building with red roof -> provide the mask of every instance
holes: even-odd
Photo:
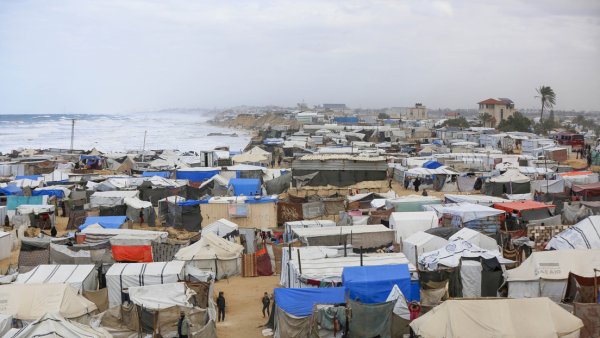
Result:
[[[502,121],[513,115],[516,110],[515,110],[513,101],[507,98],[489,98],[478,103],[479,105],[479,114],[481,115],[487,113],[492,117],[493,121],[492,125],[495,127]]]

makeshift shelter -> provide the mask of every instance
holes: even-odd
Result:
[[[209,224],[221,219],[227,219],[237,224],[241,228],[273,228],[277,226],[277,197],[270,196],[266,197],[255,198],[239,197],[214,197],[207,200],[201,200],[199,206],[203,224]]]
[[[38,319],[48,313],[56,313],[67,319],[77,319],[84,316],[93,314],[97,309],[96,305],[77,293],[77,290],[67,284],[9,284],[5,285],[0,285],[0,304],[4,304],[0,309],[0,314],[10,315],[15,319],[27,321],[33,321]]]
[[[324,220],[306,220],[304,221],[290,221],[284,223],[284,233],[286,237],[286,241],[290,241],[293,236],[293,229],[300,228],[304,228],[327,227],[336,227],[336,221]]]
[[[221,168],[203,167],[196,167],[194,168],[190,168],[180,169],[176,171],[176,179],[181,180],[188,180],[191,182],[203,182],[207,180],[220,173]]]
[[[239,236],[239,227],[237,224],[226,219],[221,219],[206,226],[202,230],[201,234],[206,234],[210,232],[213,233],[222,238],[233,241]]]
[[[12,327],[12,323],[13,319],[12,316],[8,315],[0,314],[0,337],[4,337],[5,334],[10,331]]]
[[[2,231],[0,231],[0,261],[10,257],[13,244],[12,238],[10,233]]]
[[[498,250],[485,250],[465,240],[458,239],[453,241],[449,241],[447,245],[437,250],[425,253],[419,256],[418,260],[419,266],[427,270],[432,271],[437,269],[439,264],[448,267],[455,267],[459,266],[461,259],[465,258],[486,259],[486,260],[495,259],[501,264],[510,264],[515,262],[505,259]]]
[[[600,249],[600,215],[593,216],[590,216],[564,231],[553,237],[550,240],[546,246],[546,250],[591,249]]]
[[[211,232],[203,233],[199,241],[187,247],[181,248],[175,255],[175,259],[179,261],[184,261],[187,265],[191,265],[197,268],[212,271],[218,279],[228,276],[238,275],[241,270],[241,253],[245,250],[243,246],[226,240]]]
[[[28,271],[32,268],[41,264],[50,264],[50,244],[53,239],[49,236],[43,236],[34,238],[26,237],[22,237],[18,263],[19,269],[20,272]]]
[[[495,203],[509,202],[509,200],[502,198],[493,196],[483,195],[462,195],[444,194],[447,203],[459,203],[466,202],[474,204],[478,204],[487,206],[491,206]]]
[[[120,306],[124,300],[128,299],[128,296],[124,293],[129,287],[173,283],[177,282],[184,279],[184,262],[180,261],[173,261],[169,262],[141,263],[117,263],[112,265],[106,273],[106,284],[108,289],[109,307]]]
[[[528,222],[545,219],[552,217],[553,215],[550,208],[554,208],[554,205],[548,205],[544,203],[535,201],[511,201],[513,202],[499,203],[495,203],[493,207],[511,214],[523,221]],[[509,230],[514,230],[510,229],[506,228]]]
[[[125,198],[124,202],[127,207],[126,216],[134,223],[138,223],[141,221],[140,214],[142,215],[145,223],[150,226],[155,226],[156,220],[156,215],[155,211],[151,202],[143,201],[137,198]]]
[[[565,182],[566,188],[572,188],[573,185],[586,185],[595,183],[599,182],[599,175],[590,171],[571,171],[569,172],[560,173],[559,175]]]
[[[491,178],[483,185],[482,192],[487,195],[498,196],[505,194],[522,194],[531,192],[531,188],[530,185],[531,179],[525,175],[521,174],[517,168],[509,168],[504,174]]]
[[[90,205],[92,208],[99,207],[113,207],[121,205],[124,205],[124,201],[127,197],[131,198],[135,197],[136,199],[139,195],[138,189],[133,191],[97,191],[93,193],[90,197]]]
[[[445,246],[448,242],[448,240],[438,236],[427,233],[423,231],[419,231],[415,233],[402,240],[402,250],[404,254],[412,264],[416,266],[417,262],[418,256],[423,253],[433,251]]]
[[[67,320],[59,314],[51,313],[46,313],[43,317],[9,335],[8,337],[13,338],[53,337],[75,337],[98,338],[111,338],[114,337],[102,328],[93,327],[72,321]]]
[[[156,176],[164,178],[170,178],[171,174],[171,172],[167,171],[145,171],[142,173],[142,177],[152,177]]]
[[[16,210],[16,215],[29,216],[31,226],[39,227],[41,229],[49,229],[56,224],[56,220],[55,205],[27,205],[23,204],[18,206]]]
[[[244,178],[234,178],[229,181],[229,188],[231,195],[236,196],[261,196],[262,194],[261,182],[260,179]]]
[[[345,243],[352,245],[355,249],[362,248],[364,250],[371,250],[390,246],[394,240],[394,231],[380,224],[376,225],[361,225],[349,226],[329,227],[307,228],[297,228],[292,230],[295,236],[307,245],[312,246],[342,245]]]
[[[325,186],[329,185],[339,187],[351,186],[366,181],[372,181],[385,180],[387,177],[387,163],[385,157],[372,157],[349,155],[342,155],[317,154],[313,155],[306,155],[294,160],[292,164],[293,185],[298,188],[305,186]]]
[[[597,183],[593,183],[582,185],[573,185],[571,189],[574,194],[581,196],[582,200],[587,201],[600,201],[600,182],[595,182]]]
[[[389,227],[395,231],[395,239],[397,243],[402,243],[403,240],[420,231],[424,231],[428,229],[438,227],[439,219],[434,211],[419,211],[417,212],[392,212],[389,219]]]
[[[473,229],[489,235],[495,235],[500,227],[500,220],[498,216],[504,213],[503,211],[483,205],[466,202],[454,203],[424,206],[424,210],[430,210],[435,211],[443,226],[463,227]]]
[[[439,162],[432,160],[428,161],[426,161],[422,166],[423,168],[432,169],[436,169],[443,166],[443,164]]]
[[[169,226],[179,229],[185,229],[186,231],[195,232],[199,231],[201,227],[202,218],[199,206],[201,202],[192,200],[188,201],[178,196],[173,196],[159,201],[159,215],[162,225]]]
[[[19,274],[14,283],[21,284],[68,284],[79,292],[88,291],[95,291],[98,287],[98,273],[93,264],[88,265],[40,265],[28,272]]]
[[[116,229],[127,228],[123,226],[127,223],[127,216],[88,216],[83,224],[78,229],[82,230],[86,229],[88,226],[96,224],[106,229]]]
[[[525,337],[540,338],[555,337],[578,338],[583,325],[581,320],[547,298],[535,298],[531,299],[456,299],[448,300],[415,320],[410,325],[416,336],[424,338],[437,338],[441,337],[450,338],[509,337]]]
[[[386,200],[386,209],[394,208],[394,212],[418,212],[423,211],[423,206],[431,204],[441,204],[442,200],[439,197],[429,196],[409,195],[393,199]]]
[[[515,298],[548,297],[556,302],[560,302],[563,298],[565,294],[569,273],[586,278],[594,277],[594,269],[600,268],[600,250],[596,249],[590,249],[586,250],[564,250],[542,251],[533,252],[519,267],[506,271],[506,280],[508,284],[508,297]]]
[[[402,293],[408,301],[419,300],[418,282],[416,283],[416,288],[412,286],[411,275],[408,265],[404,264],[398,265],[386,265],[347,267],[344,268],[342,274],[342,284],[346,289],[349,299],[355,300],[360,299],[360,303],[371,304],[384,303],[395,285],[399,287]]]
[[[90,264],[94,263],[92,256],[92,250],[86,250],[78,247],[78,245],[73,246],[54,244],[50,243],[50,262],[53,264],[65,264],[69,265]],[[94,259],[101,255],[99,250],[93,250],[94,254]]]
[[[232,162],[235,164],[250,164],[262,166],[268,166],[272,160],[272,154],[269,152],[264,150],[257,146],[256,146],[248,151],[238,155],[232,156]]]

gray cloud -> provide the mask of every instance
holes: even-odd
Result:
[[[500,1],[332,1],[158,1],[116,0],[94,1],[64,0],[60,1],[0,1],[0,113],[40,113],[68,111],[87,112],[122,112],[177,107],[222,107],[241,104],[261,105],[266,104],[292,105],[302,100],[308,103],[343,102],[355,107],[399,106],[422,102],[431,107],[474,108],[480,99],[496,96],[513,98],[518,107],[537,107],[534,88],[542,84],[553,86],[558,96],[557,109],[600,109],[600,4],[596,1],[526,1],[512,0]]]

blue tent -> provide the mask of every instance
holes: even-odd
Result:
[[[261,189],[261,183],[260,179],[248,179],[237,178],[235,179],[230,179],[229,184],[229,188],[233,188],[235,196],[245,195],[243,196],[252,196],[261,195],[262,190]]]
[[[434,140],[432,143],[432,144],[437,145],[443,145],[443,142],[440,140]]]
[[[9,184],[6,187],[0,188],[0,194],[3,194],[7,196],[12,195],[23,195],[23,190],[15,185]]]
[[[275,288],[274,291],[275,302],[277,306],[289,314],[299,317],[305,317],[311,315],[314,304],[340,304],[345,303],[345,289],[342,287],[334,287],[332,288]]]
[[[29,179],[35,181],[36,181],[43,177],[40,175],[18,175],[14,178],[17,180],[25,179]]]
[[[142,177],[150,177],[157,176],[165,178],[170,178],[171,174],[169,171],[145,171],[142,173]]]
[[[339,117],[334,117],[334,121],[335,123],[344,124],[356,124],[359,122],[359,118],[355,116],[341,116]]]
[[[186,179],[192,182],[202,182],[207,180],[220,173],[220,170],[208,170],[204,171],[177,171],[176,174],[176,179]]]
[[[83,224],[78,228],[81,230],[85,229],[90,225],[98,223],[100,225],[104,228],[111,229],[118,229],[126,222],[127,218],[126,216],[88,216]]]
[[[442,163],[433,160],[429,160],[431,161],[428,161],[423,164],[423,168],[432,169],[436,169],[444,165]]]
[[[411,276],[407,264],[398,264],[396,265],[365,266],[347,267],[344,268],[342,274],[342,283],[348,292],[350,299],[359,299],[363,303],[369,304],[385,302],[394,285],[398,286],[408,301],[419,300],[418,288],[415,293],[411,284]]]
[[[44,190],[33,190],[32,192],[32,196],[41,196],[45,195],[50,196],[55,196],[58,198],[65,198],[64,191],[59,189],[54,190],[46,189]]]

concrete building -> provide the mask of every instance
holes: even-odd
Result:
[[[413,120],[424,120],[428,119],[427,109],[424,105],[420,103],[416,103],[414,107],[396,107],[388,108],[386,112],[390,117],[394,119]]]
[[[497,126],[501,121],[506,119],[511,116],[515,113],[514,102],[507,98],[489,98],[478,103],[479,105],[479,114],[481,115],[486,113],[492,116],[494,122],[493,127]]]

